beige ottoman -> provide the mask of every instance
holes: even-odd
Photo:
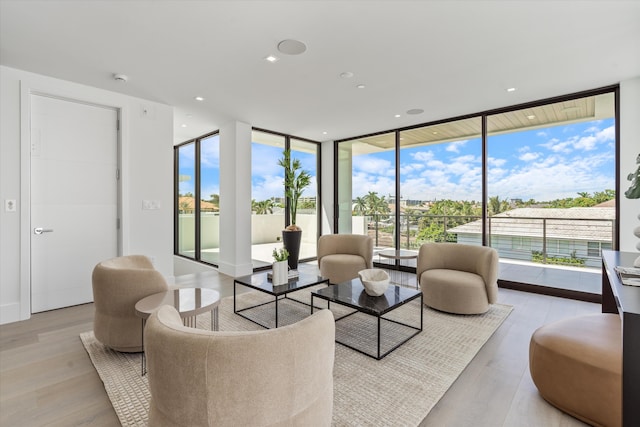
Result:
[[[581,316],[552,323],[541,327],[535,331],[531,338],[529,353],[529,361],[531,376],[541,395],[544,399],[561,410],[585,422],[595,426],[622,426],[622,349],[621,322],[618,314],[596,314]]]

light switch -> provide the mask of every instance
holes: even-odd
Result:
[[[16,200],[12,199],[8,199],[6,200],[5,201],[5,211],[8,212],[16,212]]]
[[[143,200],[142,205],[143,210],[156,210],[160,209],[160,201],[158,200]]]

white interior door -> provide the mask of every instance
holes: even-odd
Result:
[[[89,302],[93,300],[91,277],[93,267],[102,260],[117,256],[118,248],[118,186],[116,174],[118,166],[118,151],[117,110],[109,108],[32,94],[30,98],[31,104],[31,313]]]

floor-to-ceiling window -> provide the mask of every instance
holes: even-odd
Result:
[[[318,175],[319,162],[318,155],[318,145],[319,144],[291,137],[289,141],[290,145],[292,159],[299,159],[303,170],[307,172],[311,176],[310,184],[303,192],[298,204],[296,223],[302,230],[301,246],[299,257],[302,260],[314,258],[317,256],[317,240],[319,233],[319,227],[318,204],[319,198]]]
[[[219,257],[219,227],[220,223],[219,218],[219,208],[220,186],[219,180],[220,174],[220,136],[217,134],[200,139],[200,146],[200,248],[200,254],[201,260],[211,264],[217,265]]]
[[[219,180],[220,175],[219,170],[220,155],[219,136],[216,132],[186,142],[175,147],[175,184],[176,188],[175,201],[175,254],[214,265],[218,264],[219,246],[219,195],[220,191]]]
[[[374,238],[374,247],[395,248],[395,210],[393,206],[395,202],[395,132],[382,134],[364,137],[341,142],[337,147],[339,178],[337,184],[337,190],[339,211],[338,216],[338,233],[368,234]]]
[[[616,172],[615,163],[616,134],[615,129],[615,95],[613,91],[600,94],[566,99],[556,102],[487,115],[488,179],[487,183],[489,244],[498,250],[502,259],[516,260],[539,265],[559,265],[584,271],[598,271],[601,266],[601,249],[611,249],[614,241],[616,212],[615,199]],[[593,280],[588,287],[583,281],[567,280],[558,287],[599,292],[599,283]],[[464,232],[464,238],[473,241],[479,236]]]
[[[301,246],[299,256],[300,262],[315,257],[318,232],[318,173],[318,143],[262,130],[252,130],[252,260],[254,268],[269,267],[273,261],[272,253],[274,248],[282,247],[282,231],[287,224],[284,182],[284,170],[278,163],[282,159],[285,148],[291,148],[291,158],[300,160],[302,167],[311,177],[311,183],[304,191],[299,201],[296,221],[302,230]]]
[[[532,283],[591,294],[599,292],[599,266],[601,249],[616,248],[617,225],[616,220],[616,88],[606,88],[465,117],[336,142],[336,197],[335,224],[339,233],[368,233],[376,239],[376,248],[416,249],[426,241],[443,241],[492,246],[498,250],[502,260],[501,274],[509,275],[507,281]],[[525,263],[546,268],[579,269],[571,277],[547,270],[531,269],[525,274],[521,266]],[[387,213],[369,211],[366,198],[383,200]],[[516,270],[509,269],[508,262],[519,263]]]
[[[399,132],[400,158],[399,178],[400,182],[400,248],[416,250],[425,242],[457,242],[457,235],[451,231],[455,227],[480,219],[482,215],[482,155],[481,118],[473,118],[414,128]]]
[[[175,150],[177,199],[176,204],[175,251],[176,254],[195,259],[195,194],[196,190],[195,141],[192,141],[179,146]]]
[[[284,172],[279,162],[286,147],[291,149],[292,157],[300,160],[303,169],[310,174],[312,180],[299,199],[297,221],[303,232],[299,260],[303,261],[315,258],[317,237],[319,233],[319,223],[317,211],[319,204],[318,178],[319,162],[319,143],[272,132],[257,129],[252,131],[251,158],[252,213],[251,232],[251,254],[254,268],[271,266],[273,248],[282,247],[282,231],[288,223],[285,215],[286,201],[284,191]],[[175,254],[216,266],[219,259],[219,225],[220,213],[219,209],[220,193],[220,136],[215,132],[175,146]]]
[[[275,247],[282,246],[282,231],[285,226],[285,218],[284,177],[283,168],[278,165],[278,160],[283,156],[286,140],[285,136],[268,132],[253,130],[252,135],[251,169],[252,195],[252,219],[251,230],[252,251],[251,255],[254,268],[270,265],[272,261],[272,252]]]

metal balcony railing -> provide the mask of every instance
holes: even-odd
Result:
[[[488,244],[498,250],[501,258],[529,261],[538,263],[600,268],[601,250],[615,248],[615,220],[608,218],[569,218],[492,216],[487,218],[486,232]],[[417,250],[424,242],[454,242],[481,245],[484,232],[481,217],[470,215],[429,215],[412,213],[408,215],[400,215],[396,225],[395,215],[375,215],[366,217],[367,233],[373,237],[375,246],[379,248],[395,248],[396,226],[399,226],[399,249]]]

